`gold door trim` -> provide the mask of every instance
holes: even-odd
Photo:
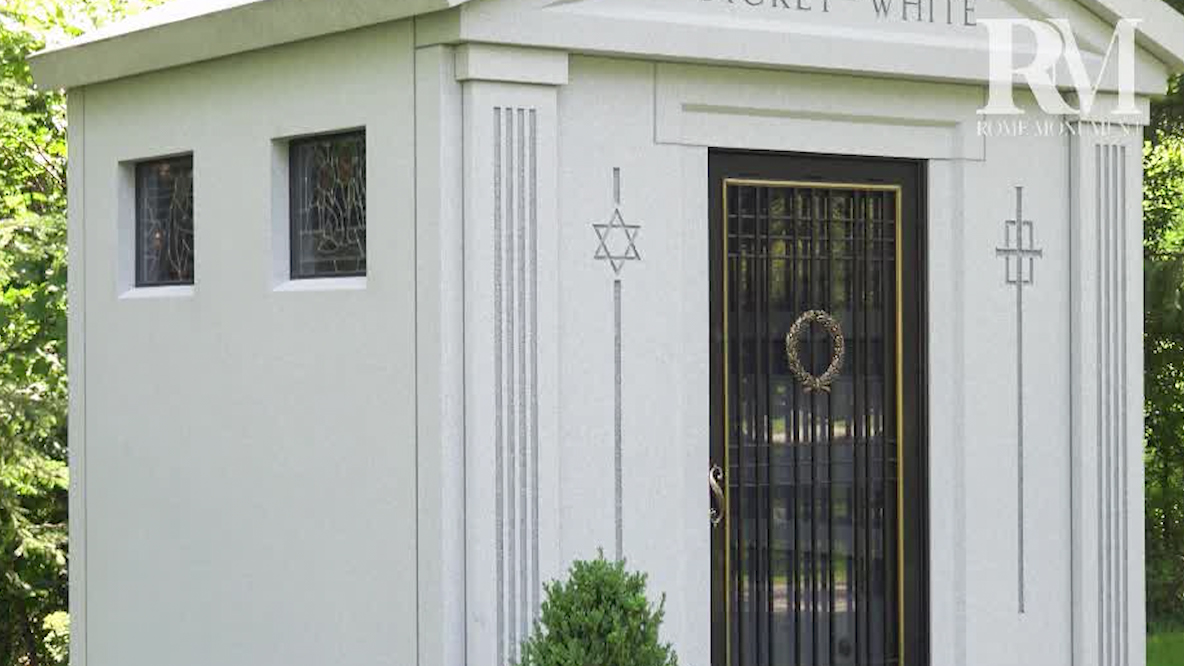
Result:
[[[723,307],[723,442],[725,475],[730,471],[730,435],[729,408],[730,366],[728,316],[729,301],[728,242],[728,187],[733,186],[749,186],[783,188],[802,188],[836,190],[854,190],[868,192],[894,192],[896,205],[895,242],[896,318],[896,383],[897,499],[898,616],[899,620],[898,645],[900,666],[905,666],[904,528],[904,493],[905,471],[903,452],[903,247],[902,239],[903,219],[902,187],[898,185],[885,185],[860,183],[724,178],[722,185],[722,217]],[[725,476],[723,514],[724,534],[724,577],[725,665],[732,666],[731,633],[732,612],[729,587],[731,579],[731,542],[730,482]]]

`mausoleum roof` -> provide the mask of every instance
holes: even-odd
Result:
[[[43,87],[69,88],[190,63],[410,17],[458,6],[468,0],[173,0],[157,7],[83,35],[63,44],[42,51],[30,58],[36,81]]]
[[[221,57],[247,51],[459,7],[471,0],[176,0],[35,54],[30,60],[36,80],[42,87],[71,88]],[[1173,72],[1184,72],[1184,17],[1161,0],[1039,0],[1030,4],[1046,12],[1060,3],[1076,3],[1101,20],[1114,25],[1121,18],[1141,18],[1136,32],[1139,46]],[[506,0],[487,0],[471,20],[478,23],[487,12],[486,5],[495,5]],[[584,3],[595,4],[590,0],[555,0],[546,7]],[[635,0],[639,12],[646,12],[653,0]],[[616,12],[620,11],[617,0],[610,0]],[[563,48],[564,44],[544,44],[553,48]]]

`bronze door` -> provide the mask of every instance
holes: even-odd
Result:
[[[925,539],[922,338],[922,164],[908,161],[715,152],[711,156],[713,263],[713,439],[708,467],[712,526],[713,666],[864,666],[925,664]]]

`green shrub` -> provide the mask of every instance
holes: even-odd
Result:
[[[601,553],[596,560],[574,562],[567,581],[556,581],[545,586],[546,597],[541,606],[541,615],[530,638],[523,644],[521,666],[677,666],[677,659],[670,645],[659,642],[659,631],[664,615],[665,595],[655,608],[646,597],[646,578],[644,574],[626,572],[624,562],[607,562]]]

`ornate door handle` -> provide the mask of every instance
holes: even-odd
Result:
[[[724,478],[724,472],[722,468],[717,465],[711,467],[709,474],[709,486],[716,505],[710,507],[710,518],[712,527],[717,527],[723,518],[725,509],[725,497],[722,485]]]

